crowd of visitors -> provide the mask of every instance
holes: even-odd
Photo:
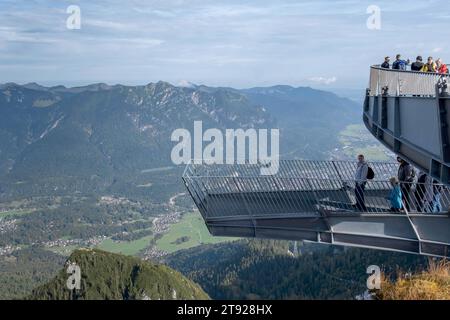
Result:
[[[394,62],[390,65],[390,57],[386,56],[383,63],[381,65],[382,68],[389,69],[391,68],[395,70],[401,70],[406,71],[408,66],[410,66],[411,71],[422,72],[429,72],[443,74],[448,74],[449,70],[446,64],[445,65],[440,57],[435,62],[432,56],[428,57],[426,63],[423,62],[423,58],[420,55],[416,57],[416,61],[412,63],[409,59],[403,60],[401,55],[397,54]]]
[[[435,212],[442,212],[441,197],[443,190],[443,186],[436,180],[431,177],[426,173],[420,172],[417,177],[416,170],[412,165],[400,157],[396,157],[399,164],[397,175],[390,178],[391,191],[386,198],[390,203],[390,212],[426,212],[430,213]],[[364,155],[360,154],[357,158],[357,162],[355,174],[355,194],[356,204],[353,205],[357,211],[363,212],[368,211],[365,201],[365,190],[368,180],[373,179],[374,175],[373,171],[365,159]]]

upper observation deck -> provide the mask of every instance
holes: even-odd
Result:
[[[450,101],[447,86],[449,74],[442,74],[384,69],[379,66],[372,66],[370,70],[370,79],[364,104],[363,120],[366,126],[372,134],[388,148],[406,160],[446,185],[450,185]]]
[[[410,183],[411,196],[404,200],[409,210],[394,213],[387,198],[392,187],[388,181],[389,177],[397,175],[397,164],[376,162],[370,164],[375,173],[375,179],[368,181],[364,193],[366,210],[355,209],[354,173],[356,169],[356,163],[339,161],[314,161],[288,160],[279,162],[279,169],[276,174],[264,176],[260,174],[261,164],[218,165],[214,164],[189,164],[183,175],[183,180],[190,194],[202,215],[209,230],[213,235],[298,240],[381,249],[438,256],[450,256],[450,219],[446,211],[450,203],[450,191],[442,185],[440,208],[436,210],[430,207],[421,207],[418,200],[426,196],[415,191],[431,188],[417,183]]]

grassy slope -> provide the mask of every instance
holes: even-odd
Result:
[[[35,210],[10,210],[12,211],[1,212],[0,214],[0,218],[17,217],[32,213]]]
[[[212,244],[236,240],[235,238],[219,237],[215,237],[211,236],[205,225],[198,211],[183,215],[180,221],[170,226],[169,231],[156,241],[156,246],[158,249],[172,253],[182,249],[187,249],[204,244]],[[110,239],[104,240],[97,248],[114,253],[120,253],[128,255],[137,255],[143,250],[147,248],[152,240],[154,236],[148,236],[132,241],[114,241]],[[180,241],[183,237],[185,241]]]
[[[150,235],[133,241],[114,241],[110,239],[106,239],[99,245],[99,249],[115,253],[119,253],[127,255],[137,255],[139,252],[147,247],[151,241],[154,236]]]
[[[450,300],[450,263],[445,261],[437,262],[431,261],[427,271],[408,277],[400,276],[394,281],[389,281],[385,276],[382,281],[381,289],[376,295],[378,299],[387,300]]]
[[[171,226],[170,231],[157,241],[157,247],[160,249],[171,253],[181,249],[188,249],[203,244],[211,244],[235,240],[234,238],[216,237],[211,236],[205,225],[203,220],[198,212],[194,212],[184,215],[181,221]],[[175,242],[182,237],[188,237],[188,240],[180,243]]]
[[[345,150],[345,154],[350,157],[354,158],[359,154],[364,154],[367,159],[371,159],[373,161],[385,161],[389,160],[389,159],[383,146],[376,141],[370,134],[364,126],[364,125],[355,124],[349,125],[344,130],[339,133],[339,140],[342,145],[347,148]]]

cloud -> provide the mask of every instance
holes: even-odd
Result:
[[[91,26],[100,28],[111,29],[120,31],[129,30],[134,30],[138,27],[136,25],[128,23],[123,23],[112,21],[96,19],[82,19],[82,27],[85,26]]]
[[[337,77],[336,76],[328,77],[322,77],[318,76],[320,77],[315,77],[309,78],[310,81],[315,82],[321,84],[323,84],[328,85],[336,82],[337,81]]]
[[[158,46],[164,43],[164,40],[159,39],[143,38],[111,38],[107,40],[110,42],[115,42],[124,43],[128,45],[141,46],[150,46],[150,47],[154,46]]]
[[[32,34],[21,32],[20,30],[13,28],[0,28],[0,40],[7,42],[27,43],[44,44],[54,44],[59,42],[59,40],[55,38],[51,37],[42,36],[38,37]]]
[[[0,82],[8,82],[13,79],[22,82],[46,80],[94,81],[143,82],[163,80],[176,83],[180,79],[213,85],[243,87],[276,84],[329,86],[337,82],[342,86],[363,88],[368,78],[368,65],[379,62],[384,56],[401,52],[404,57],[427,56],[433,52],[450,62],[450,54],[439,37],[429,38],[439,30],[446,30],[450,9],[444,0],[413,0],[405,7],[386,0],[376,2],[382,10],[383,29],[376,32],[368,31],[366,9],[371,1],[343,0],[339,1],[323,0],[177,0],[132,0],[125,3],[119,0],[76,0],[81,9],[81,30],[66,30],[67,15],[65,8],[72,2],[45,0],[23,1],[1,0],[0,5]],[[417,43],[399,35],[408,34],[412,29]],[[441,9],[434,14],[426,10],[430,6]],[[50,72],[28,72],[39,67]]]
[[[139,7],[134,7],[133,10],[139,13],[147,15],[150,15],[162,18],[173,18],[177,16],[176,12],[167,10],[161,10],[149,8]]]

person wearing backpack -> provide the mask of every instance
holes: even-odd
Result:
[[[397,157],[397,161],[399,162],[398,179],[400,183],[400,187],[402,192],[402,196],[404,204],[404,208],[408,211],[410,210],[411,201],[410,190],[415,178],[415,170],[410,164],[400,157]]]
[[[358,159],[357,166],[355,173],[355,192],[356,204],[354,205],[358,210],[363,211],[367,211],[364,196],[365,186],[367,182],[367,178],[369,169],[368,165],[364,158],[364,155],[360,154],[357,158]]]

